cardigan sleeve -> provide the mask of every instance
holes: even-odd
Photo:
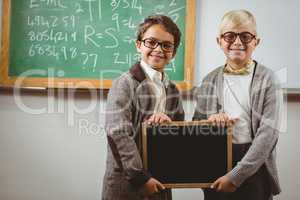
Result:
[[[134,129],[132,122],[132,109],[133,111],[132,94],[133,86],[130,81],[128,76],[121,76],[121,78],[117,79],[113,84],[108,95],[106,109],[106,118],[105,127],[107,134],[109,147],[111,148],[114,158],[119,166],[120,168],[124,170],[126,179],[135,187],[139,187],[145,184],[149,180],[150,176],[147,172],[143,170],[143,166],[141,158],[137,147],[134,139],[135,133]]]
[[[210,115],[218,113],[220,109],[218,101],[217,92],[216,82],[217,76],[217,71],[214,71],[206,76],[203,81],[201,85],[201,86],[195,88],[193,96],[194,96],[196,100],[196,104],[195,111],[193,117],[193,121],[200,120],[207,120]]]

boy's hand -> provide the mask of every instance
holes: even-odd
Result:
[[[153,114],[148,120],[145,121],[149,124],[157,124],[165,122],[170,122],[172,121],[166,114],[162,113],[157,113]]]
[[[148,196],[150,196],[161,191],[165,189],[165,188],[162,183],[161,183],[157,180],[153,178],[150,178],[145,184],[142,188],[142,191],[143,195]]]
[[[211,185],[212,190],[213,189],[214,189],[219,192],[234,192],[237,188],[229,179],[228,177],[224,176],[223,176],[219,178]]]
[[[231,118],[225,113],[218,113],[216,114],[211,114],[213,115],[209,116],[208,121],[212,122],[213,124],[217,126],[221,126],[224,127],[226,125],[232,125],[237,121],[239,120],[236,118]]]

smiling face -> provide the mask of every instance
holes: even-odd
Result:
[[[143,34],[142,41],[138,41],[137,40],[136,45],[137,51],[142,54],[141,55],[142,60],[152,67],[154,69],[158,71],[162,72],[164,68],[170,61],[174,56],[174,51],[166,51],[162,49],[161,44],[161,43],[168,44],[174,44],[174,39],[173,35],[165,31],[164,27],[160,25],[154,25],[150,27],[149,27],[145,33]],[[159,45],[155,48],[153,49],[145,46],[145,42],[142,42],[146,39],[150,39],[154,42],[159,42]]]
[[[224,38],[225,37],[219,36],[217,39],[217,41],[224,53],[227,58],[227,62],[237,65],[241,66],[245,64],[251,59],[252,55],[253,52],[258,44],[259,44],[260,40],[259,38],[253,38],[252,42],[247,43],[243,43],[240,38],[239,35],[234,42],[226,42]],[[250,24],[246,25],[245,25],[233,28],[229,26],[222,29],[221,35],[228,32],[240,33],[244,32],[248,32],[252,34],[252,35],[256,35],[253,26]]]

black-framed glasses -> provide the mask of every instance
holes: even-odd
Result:
[[[256,36],[249,32],[243,32],[239,33],[231,32],[226,32],[220,36],[227,42],[230,43],[234,43],[238,35],[242,43],[246,44],[251,42],[252,40],[256,38]]]
[[[152,38],[147,38],[140,41],[143,42],[145,47],[147,47],[151,49],[154,49],[158,47],[159,44],[161,48],[163,49],[161,50],[168,52],[172,52],[174,49],[174,44],[170,42],[164,41],[166,42],[160,42]]]

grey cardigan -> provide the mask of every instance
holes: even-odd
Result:
[[[253,175],[264,163],[267,169],[272,192],[274,195],[279,194],[281,190],[279,185],[278,174],[275,160],[276,156],[276,145],[279,137],[280,113],[280,109],[283,103],[282,92],[273,72],[269,69],[256,62],[255,69],[250,89],[250,99],[251,111],[250,116],[252,125],[251,128],[253,140],[250,148],[241,161],[228,173],[226,175],[233,183],[239,186],[249,177]],[[223,111],[223,71],[224,65],[216,69],[207,75],[204,79],[201,86],[195,90],[197,104],[193,119],[196,120],[207,119],[212,114],[218,113]]]
[[[103,183],[102,200],[139,200],[143,199],[139,192],[139,188],[152,176],[144,170],[141,157],[142,153],[141,136],[141,125],[143,121],[153,114],[155,103],[155,96],[149,84],[151,84],[146,77],[138,62],[128,71],[115,80],[109,92],[106,107],[106,116],[105,129],[107,134],[108,144],[108,149],[106,167]],[[165,80],[166,100],[166,114],[174,121],[180,121],[184,120],[184,113],[182,105],[180,93],[173,82]]]

